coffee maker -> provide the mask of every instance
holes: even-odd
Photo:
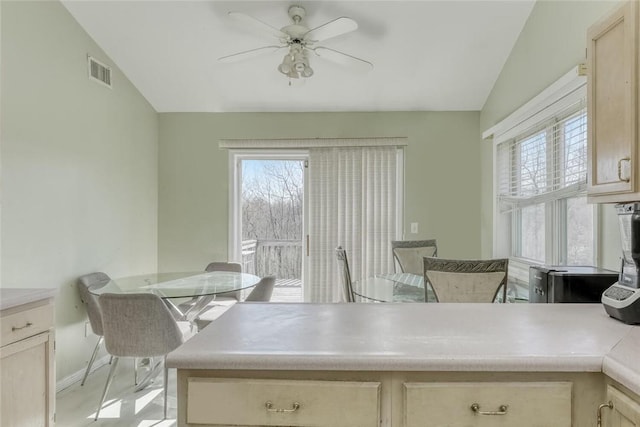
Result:
[[[601,300],[606,311],[610,316],[628,324],[640,324],[640,201],[635,203],[619,204],[615,206],[618,216],[621,236],[622,250],[621,268],[618,277],[618,281],[603,292]]]

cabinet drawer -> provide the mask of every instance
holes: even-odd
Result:
[[[509,383],[404,383],[404,403],[405,427],[428,427],[432,426],[465,427],[471,426],[492,427],[508,426],[529,427],[571,427],[571,406],[572,384],[568,382],[511,382]],[[477,407],[475,412],[471,406]]]
[[[189,378],[187,386],[187,421],[188,425],[197,424],[258,426],[321,426],[344,427],[378,427],[380,415],[380,383],[375,382],[320,381]]]
[[[0,344],[4,346],[23,339],[46,331],[53,327],[54,323],[54,314],[53,303],[44,305],[0,317]]]

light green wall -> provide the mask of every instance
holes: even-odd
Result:
[[[56,301],[56,360],[58,381],[84,368],[97,337],[84,335],[85,311],[77,296],[74,280],[80,275],[95,271],[104,271],[113,276],[119,276],[154,271],[157,265],[157,114],[117,68],[113,68],[113,90],[88,80],[87,74],[87,54],[113,65],[106,55],[81,28],[59,2],[1,1],[1,28],[1,176],[2,188],[1,247],[1,286],[7,288],[49,287],[59,289]]]
[[[220,138],[285,138],[405,136],[409,139],[406,155],[405,238],[438,238],[440,256],[467,258],[491,256],[492,200],[491,142],[479,140],[482,133],[584,59],[586,26],[616,5],[610,2],[538,1],[482,112],[283,113],[217,113],[157,114],[115,66],[113,90],[90,82],[86,75],[86,54],[114,65],[58,2],[1,2],[1,152],[2,214],[0,218],[1,287],[57,287],[57,380],[79,371],[88,358],[95,337],[84,338],[84,311],[77,297],[74,281],[78,275],[99,270],[118,276],[161,270],[201,269],[209,260],[227,257],[228,193],[228,152],[217,148]],[[617,269],[619,243],[614,213],[608,206],[604,211],[602,265]],[[410,221],[420,223],[420,234],[407,234]]]
[[[488,129],[535,96],[578,64],[586,62],[586,31],[590,25],[615,7],[619,3],[612,1],[545,1],[536,3],[481,112],[480,121],[481,132]],[[482,143],[482,207],[481,222],[482,256],[487,257],[492,255],[493,214],[492,173],[492,142],[488,140]],[[620,247],[615,215],[611,206],[606,206],[602,208],[603,231],[600,240],[600,265],[618,270]]]
[[[409,143],[405,156],[405,224],[406,238],[438,238],[440,256],[469,258],[478,257],[480,253],[479,215],[480,209],[480,144],[478,112],[382,112],[378,113],[212,113],[160,114],[159,239],[158,261],[160,269],[168,271],[204,267],[208,261],[227,258],[228,224],[228,151],[217,148],[220,139],[245,138],[291,138],[393,136],[407,136]],[[409,222],[419,222],[419,234],[408,234]]]

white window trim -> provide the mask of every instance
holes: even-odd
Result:
[[[553,104],[582,86],[586,84],[586,66],[583,64],[579,64],[563,76],[540,93],[497,124],[482,133],[482,138],[485,139],[492,137],[496,138],[497,135],[502,135],[520,125],[526,120],[548,108]],[[520,128],[525,129],[528,125]],[[559,108],[556,112],[561,111]]]
[[[492,188],[493,218],[493,257],[498,256],[499,240],[501,238],[511,242],[512,236],[500,236],[498,225],[499,209],[496,196],[498,192],[497,152],[498,145],[531,127],[532,124],[541,122],[556,115],[572,104],[586,96],[586,69],[584,63],[575,67],[528,102],[519,108],[503,120],[481,134],[484,140],[493,137],[493,184]],[[528,260],[511,257],[510,267],[517,279],[528,281],[528,266],[537,264]],[[600,259],[598,239],[602,216],[598,207],[594,206],[596,221],[594,232],[594,263],[599,264]],[[554,252],[558,248],[553,248]]]
[[[308,160],[308,150],[282,150],[260,149],[250,150],[245,149],[241,150],[229,150],[228,158],[229,160],[228,168],[229,174],[229,190],[228,199],[229,213],[228,256],[229,261],[242,262],[241,249],[236,243],[236,238],[239,234],[241,225],[240,217],[241,185],[242,181],[241,170],[237,166],[239,162],[246,159],[250,159],[297,160]],[[303,224],[305,236],[307,233],[307,224]],[[306,200],[303,208],[305,211],[306,216],[307,204]],[[305,180],[305,193],[307,190],[307,180]]]

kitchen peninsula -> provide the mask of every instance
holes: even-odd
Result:
[[[597,406],[609,399],[608,387],[612,386],[637,399],[640,392],[640,368],[636,362],[640,343],[639,329],[609,318],[599,304],[268,304],[246,303],[235,305],[217,320],[168,356],[167,366],[178,369],[178,426],[200,425],[391,426],[443,425],[494,425],[595,427]]]

